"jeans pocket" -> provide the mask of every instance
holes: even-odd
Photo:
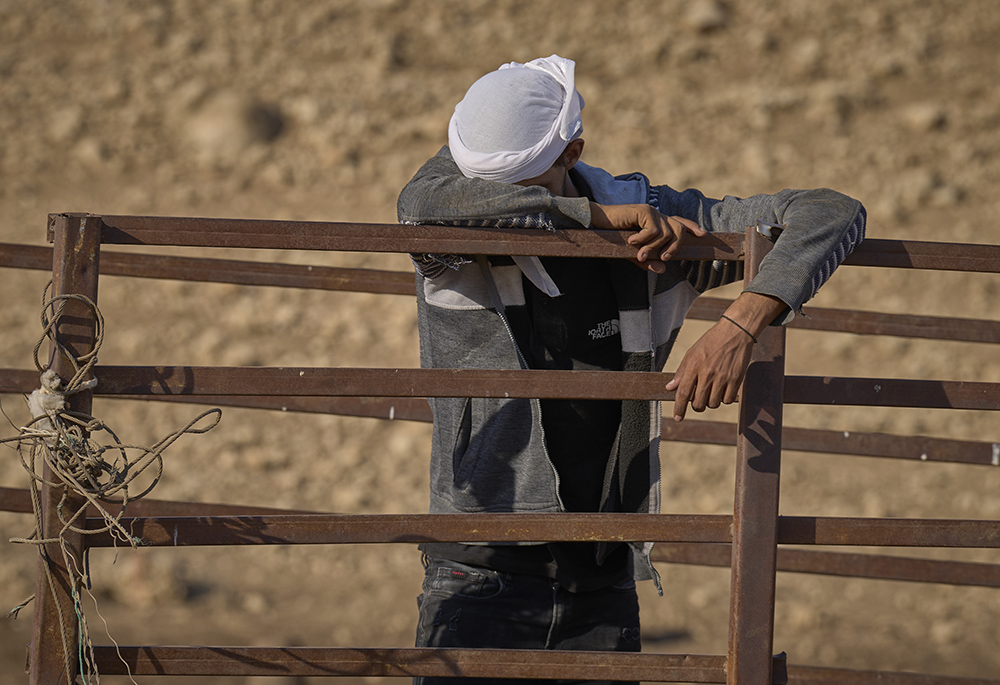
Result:
[[[449,561],[432,560],[428,567],[423,592],[430,594],[481,599],[489,599],[501,594],[506,586],[502,574],[491,570]]]

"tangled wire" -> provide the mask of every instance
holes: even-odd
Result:
[[[57,545],[70,580],[70,587],[79,633],[79,642],[72,645],[62,606],[54,601],[60,623],[67,682],[73,682],[74,661],[78,661],[78,671],[87,683],[88,677],[100,683],[93,650],[81,604],[80,587],[90,588],[89,567],[84,558],[77,558],[66,539],[68,534],[93,535],[107,532],[116,540],[135,548],[143,543],[121,524],[128,503],[146,496],[160,480],[163,468],[163,452],[183,434],[203,434],[215,427],[221,418],[221,410],[217,408],[202,413],[185,426],[150,446],[123,443],[107,424],[89,414],[68,409],[66,400],[68,396],[97,387],[97,378],[87,379],[97,362],[97,355],[103,341],[104,319],[97,306],[86,296],[70,294],[47,299],[47,285],[41,315],[43,332],[32,353],[36,369],[41,373],[40,386],[26,399],[33,418],[15,437],[0,439],[0,444],[12,443],[29,477],[29,488],[34,516],[34,531],[27,538],[12,538],[10,542],[36,545],[44,560],[48,561],[50,548]],[[79,302],[89,309],[95,322],[94,347],[89,353],[77,356],[57,340],[56,329],[67,304],[72,301]],[[45,537],[42,521],[41,488],[45,486],[62,495],[53,512],[62,527],[54,537]],[[39,351],[46,340],[50,341],[55,353],[71,362],[74,376],[66,383],[52,370],[39,363]],[[150,483],[135,495],[129,489],[138,477],[152,468]],[[47,587],[55,596],[56,582],[48,563],[42,563]],[[96,526],[86,520],[89,507],[103,519],[103,525]],[[13,609],[8,616],[13,617],[32,600],[33,595]],[[111,438],[104,444],[93,438],[98,432]],[[195,426],[206,417],[213,417],[210,424],[199,429]],[[72,510],[82,498],[83,504]]]

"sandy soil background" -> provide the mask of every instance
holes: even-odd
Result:
[[[1000,240],[1000,10],[991,0],[775,2],[515,2],[396,0],[286,3],[248,0],[128,2],[0,0],[0,241],[42,245],[48,212],[79,211],[102,213],[392,222],[396,193],[418,166],[444,143],[449,111],[476,77],[504,62],[558,53],[578,60],[578,87],[586,99],[584,160],[618,173],[641,170],[660,183],[737,196],[792,187],[831,186],[863,200],[870,212],[870,237],[998,244]],[[421,573],[413,546],[145,550],[93,553],[94,591],[112,636],[122,644],[409,646]],[[411,298],[104,278],[99,299],[109,327],[101,363],[321,366],[417,366],[415,310]],[[170,450],[157,498],[373,513],[424,512],[429,428],[424,424],[227,409],[221,425],[209,435],[185,438]],[[797,664],[1000,677],[1000,594],[995,590],[780,574],[775,647]],[[783,461],[782,514],[1000,519],[1000,469],[788,453]],[[988,346],[791,331],[788,373],[1000,381],[1000,355]],[[843,268],[813,305],[996,319],[1000,281],[997,276]],[[727,648],[728,570],[663,566],[665,598],[643,587],[644,644],[647,651],[723,654]],[[789,425],[999,441],[996,413],[788,407]],[[733,450],[675,444],[664,448],[664,498],[671,513],[732,512]],[[0,272],[0,367],[30,368],[45,273]],[[197,408],[97,400],[95,409],[127,442],[153,442],[193,418]],[[11,608],[34,589],[33,551],[5,543],[30,529],[24,515],[0,514],[0,606]],[[317,264],[409,269],[401,255],[175,250],[187,254]],[[0,621],[0,682],[27,682],[22,666],[31,626],[30,608],[16,621]],[[999,562],[993,551],[898,550],[908,555]],[[0,486],[22,487],[27,483],[13,452],[1,452]],[[19,426],[28,415],[19,396],[7,394],[2,409]],[[103,623],[92,608],[89,622],[96,641],[108,643]],[[692,321],[685,342],[705,328]]]

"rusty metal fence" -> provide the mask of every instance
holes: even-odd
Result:
[[[449,676],[532,678],[572,678],[715,683],[1000,683],[987,680],[796,666],[773,654],[775,573],[781,571],[1000,587],[1000,565],[858,554],[779,549],[777,545],[806,545],[1000,548],[1000,521],[813,517],[784,517],[777,514],[781,449],[997,466],[1000,459],[996,443],[783,427],[782,407],[789,403],[1000,410],[1000,383],[791,376],[784,374],[784,328],[771,327],[762,335],[747,372],[737,426],[711,421],[666,422],[661,439],[731,445],[738,447],[734,515],[524,514],[456,516],[438,515],[337,515],[142,499],[132,503],[126,525],[147,544],[176,546],[277,544],[414,543],[425,541],[656,541],[654,559],[665,562],[731,567],[729,646],[727,655],[620,654],[513,650],[365,649],[303,647],[95,646],[100,673],[146,675]],[[49,237],[54,249],[0,244],[1,267],[53,270],[53,295],[82,294],[97,302],[98,274],[412,295],[413,276],[404,273],[101,252],[101,244],[565,256],[628,257],[622,233],[611,231],[541,231],[331,223],[58,214],[49,216]],[[430,421],[426,396],[667,399],[664,374],[626,372],[494,371],[334,368],[133,367],[97,366],[100,396],[377,417]],[[71,578],[57,554],[41,554],[29,672],[32,684],[66,683],[62,638],[80,639],[71,613]],[[792,325],[820,330],[1000,343],[1000,322],[815,309]],[[1000,246],[867,239],[845,263],[863,266],[1000,273]],[[742,259],[749,279],[771,244],[750,230],[745,234],[692,239],[678,256],[687,259]],[[80,354],[94,345],[94,323],[90,311],[70,303],[56,333],[60,342]],[[0,387],[28,393],[39,385],[36,371],[0,368]],[[55,534],[61,526],[54,513],[62,493],[46,485],[42,494],[44,536]],[[0,510],[27,512],[32,508],[27,491],[0,487]],[[116,541],[109,533],[68,539],[72,554],[79,560],[85,548],[111,547]],[[717,319],[727,302],[701,297],[688,318]],[[93,394],[89,391],[69,397],[72,409],[89,412]],[[43,582],[42,564],[56,582]],[[62,507],[84,506],[80,497]]]

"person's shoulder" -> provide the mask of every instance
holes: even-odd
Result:
[[[628,204],[647,203],[650,195],[650,181],[643,173],[635,172],[616,176],[601,168],[578,162],[575,168],[585,180],[593,193],[595,201],[604,204]]]

